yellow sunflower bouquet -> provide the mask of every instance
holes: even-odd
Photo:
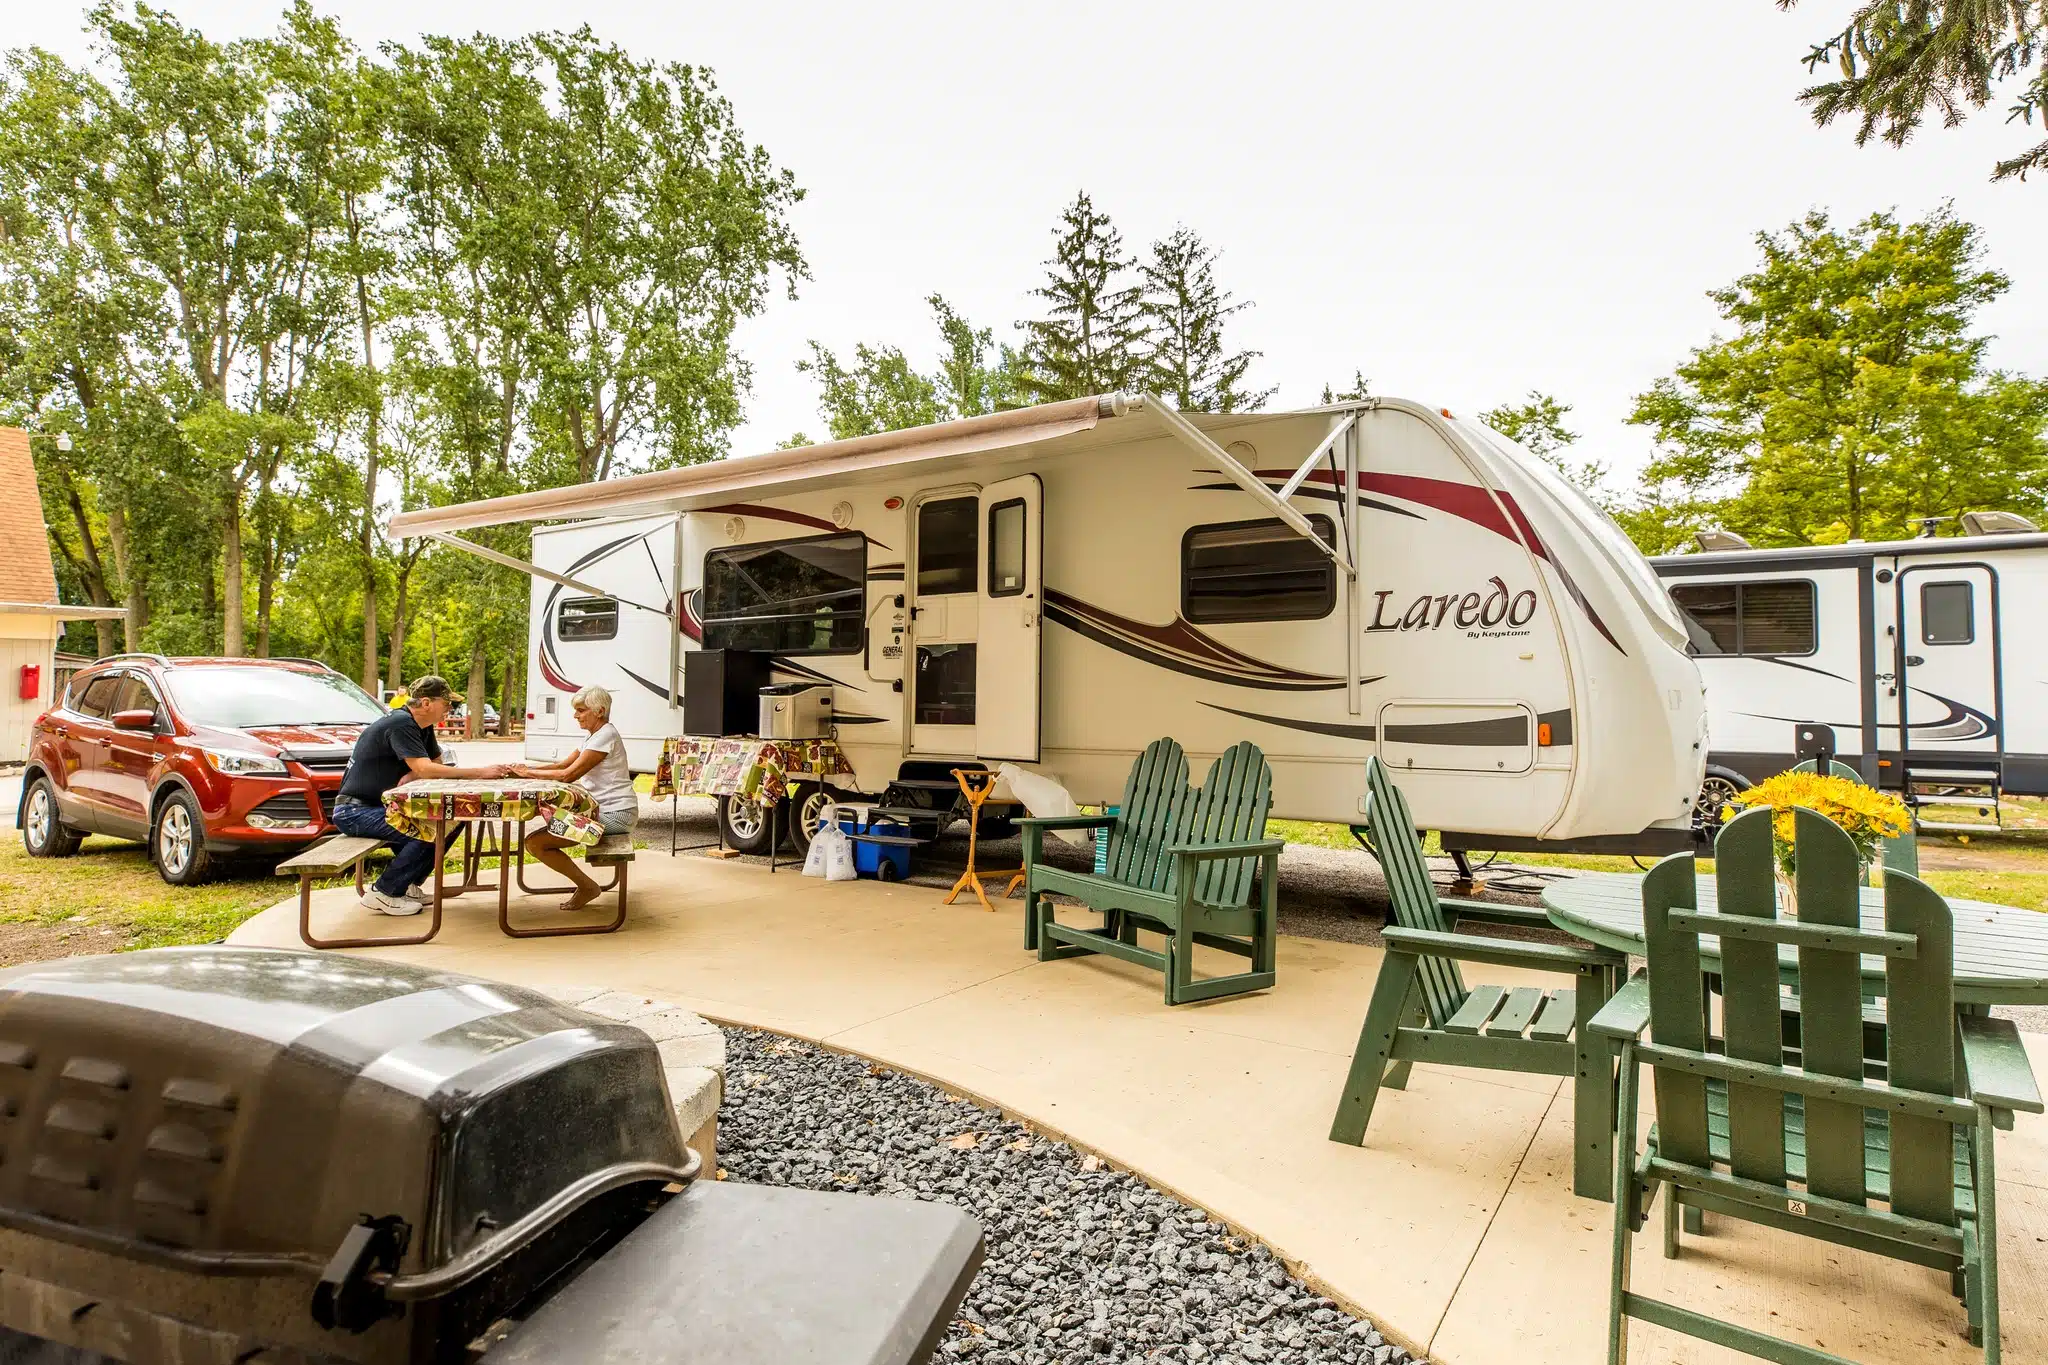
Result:
[[[1803,806],[1828,818],[1849,835],[1865,865],[1875,861],[1878,840],[1903,835],[1911,826],[1911,816],[1900,798],[1848,778],[1786,770],[1730,798],[1730,806],[1772,807],[1775,853],[1781,870],[1789,878],[1795,870],[1794,809]]]

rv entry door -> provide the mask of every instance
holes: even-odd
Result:
[[[985,552],[981,557],[980,637],[977,665],[978,716],[975,754],[984,759],[1035,762],[1040,758],[1041,734],[1043,559],[1042,485],[1037,475],[1025,475],[983,487],[979,496]]]
[[[1999,680],[1999,642],[1995,572],[1983,564],[1935,564],[1905,568],[1897,576],[1901,630],[1898,667],[1903,747],[1909,766],[1925,766],[1942,758],[1995,762],[2001,750]]]

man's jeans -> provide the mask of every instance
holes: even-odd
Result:
[[[381,840],[395,850],[395,855],[373,885],[378,892],[391,897],[401,897],[410,886],[420,883],[433,870],[435,844],[402,834],[388,824],[382,804],[345,804],[337,802],[330,813],[333,822],[344,834]]]

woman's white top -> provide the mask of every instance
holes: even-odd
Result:
[[[579,748],[603,755],[598,764],[578,779],[592,794],[601,811],[638,811],[638,801],[628,763],[624,740],[613,724],[607,721],[582,739]]]

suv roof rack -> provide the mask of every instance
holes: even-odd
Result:
[[[124,660],[142,659],[160,665],[169,666],[170,660],[160,654],[144,652],[124,652],[104,656],[95,660],[93,666]]]
[[[329,672],[334,672],[338,671],[324,661],[315,659],[296,656],[269,656],[267,661],[274,662],[287,662],[303,664],[317,667]]]

